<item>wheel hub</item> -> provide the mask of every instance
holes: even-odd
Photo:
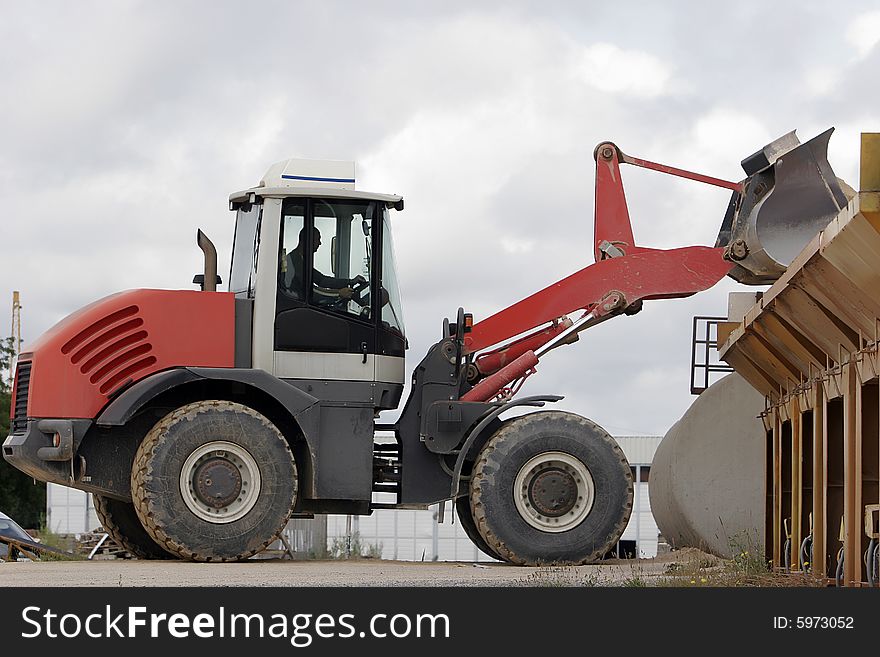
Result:
[[[242,477],[240,472],[233,463],[223,458],[211,458],[199,465],[196,469],[194,475],[194,491],[197,498],[215,509],[222,509],[237,499],[242,489]]]
[[[559,468],[550,468],[535,476],[528,487],[528,497],[532,504],[539,513],[549,517],[556,517],[563,516],[571,510],[577,501],[577,484],[574,477],[568,472]]]
[[[261,476],[256,461],[249,451],[240,445],[225,441],[214,441],[202,445],[194,450],[185,461],[180,474],[180,491],[185,504],[197,517],[215,524],[225,524],[240,519],[252,510],[258,500],[261,486]]]
[[[588,467],[582,461],[568,453],[555,451],[540,454],[527,461],[518,472],[514,482],[514,499],[516,507],[523,520],[531,526],[542,531],[554,533],[567,531],[579,525],[590,514],[595,496],[594,482]]]

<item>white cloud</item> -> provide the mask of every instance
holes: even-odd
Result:
[[[502,237],[500,241],[502,247],[507,253],[514,254],[523,254],[531,252],[534,247],[534,240],[518,239],[514,237]]]
[[[689,154],[703,166],[729,167],[732,162],[737,167],[740,160],[780,135],[772,135],[767,126],[766,121],[759,118],[756,114],[739,111],[724,107],[719,107],[698,118],[694,125],[688,149]]]
[[[623,49],[611,43],[596,43],[583,48],[579,54],[579,60],[575,64],[574,71],[581,81],[603,92],[645,98],[655,97],[670,93],[672,77],[670,67],[654,55],[642,51]]]
[[[831,67],[818,66],[807,70],[805,74],[805,84],[807,93],[814,97],[826,96],[834,91],[838,88],[839,78],[839,72]]]
[[[846,31],[846,37],[848,41],[855,49],[859,58],[865,58],[877,44],[880,40],[880,10],[867,12],[859,15],[851,21]]]

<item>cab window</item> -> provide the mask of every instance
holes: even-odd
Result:
[[[308,230],[306,201],[299,199],[287,199],[283,205],[281,259],[279,269],[279,289],[290,298],[308,301],[309,305],[369,320],[371,316],[370,282],[372,267],[371,257],[374,203],[350,200],[316,199],[309,201],[312,229]]]
[[[397,276],[389,213],[388,209],[383,209],[383,221],[381,295],[381,323],[384,328],[394,331],[402,336],[405,332],[400,291]]]
[[[281,249],[279,268],[279,289],[292,299],[305,300],[305,286],[303,262],[304,251],[299,242],[306,238],[305,227],[305,202],[300,199],[288,199],[283,203],[282,214]]]
[[[248,203],[240,206],[237,211],[235,233],[231,263],[228,290],[238,295],[246,295],[253,299],[257,257],[259,246],[259,224],[261,215],[262,205]]]

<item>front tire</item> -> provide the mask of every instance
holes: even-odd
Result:
[[[175,410],[160,421],[147,435],[137,451],[132,472],[132,495],[137,513],[147,533],[164,549],[184,559],[199,561],[230,561],[243,560],[265,549],[284,528],[292,512],[297,492],[297,470],[291,450],[279,430],[263,415],[241,404],[215,400],[192,403]]]
[[[618,541],[630,517],[633,498],[633,485],[629,465],[621,449],[609,434],[590,420],[571,413],[549,411],[529,414],[509,421],[491,437],[479,454],[471,479],[470,502],[477,529],[490,549],[509,562],[521,565],[582,564],[600,560]]]

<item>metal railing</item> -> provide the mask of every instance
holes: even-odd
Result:
[[[690,387],[691,394],[698,395],[708,388],[718,377],[713,377],[714,374],[734,372],[733,367],[719,360],[717,353],[718,340],[717,328],[719,323],[728,321],[726,317],[701,316],[695,316],[693,320],[692,339]]]

